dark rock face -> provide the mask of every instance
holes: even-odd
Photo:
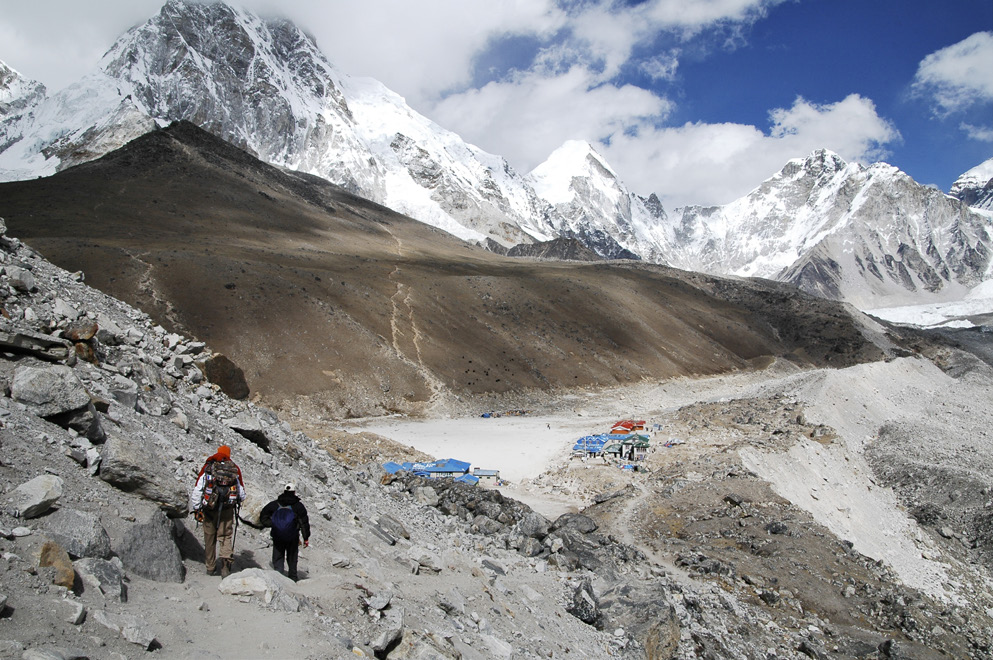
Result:
[[[506,251],[507,256],[518,257],[529,257],[543,259],[556,259],[576,261],[599,261],[604,258],[577,238],[559,238],[550,241],[528,244],[519,244]]]
[[[243,370],[239,367],[227,356],[220,354],[215,354],[203,362],[203,368],[204,374],[208,381],[219,386],[223,392],[231,398],[240,400],[248,398],[250,391]]]
[[[174,525],[161,511],[155,510],[148,521],[133,525],[125,534],[116,547],[116,552],[127,570],[148,579],[164,582],[182,582],[186,573],[180,551],[176,543]]]
[[[594,592],[589,578],[583,578],[574,590],[571,605],[566,608],[568,612],[585,623],[599,629],[603,627],[602,615],[600,609],[600,604]]]

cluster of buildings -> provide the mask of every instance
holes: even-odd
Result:
[[[458,482],[485,487],[495,487],[503,485],[499,470],[492,470],[475,468],[470,475],[470,463],[450,458],[426,462],[411,463],[411,462],[398,463],[390,461],[382,465],[388,474],[394,474],[400,471],[406,471],[416,475],[434,479],[451,478]]]
[[[606,460],[611,459],[621,462],[639,462],[644,460],[650,447],[650,432],[647,427],[645,420],[621,420],[612,425],[608,433],[585,436],[579,439],[573,447],[573,457],[583,458],[600,457]]]

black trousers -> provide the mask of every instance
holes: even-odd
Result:
[[[286,543],[273,538],[272,553],[272,566],[274,570],[283,573],[284,565],[284,557],[287,570],[288,577],[295,581],[298,579],[297,571],[299,551],[299,539]]]

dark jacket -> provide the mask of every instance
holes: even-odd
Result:
[[[285,491],[279,495],[277,499],[267,504],[260,512],[260,523],[262,527],[267,527],[271,528],[272,524],[271,520],[273,513],[277,510],[280,505],[285,506],[291,506],[296,515],[298,526],[298,530],[302,535],[303,541],[309,541],[311,532],[307,510],[297,495],[291,491]]]

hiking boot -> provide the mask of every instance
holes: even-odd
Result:
[[[222,562],[220,574],[222,578],[229,576],[231,571],[230,569],[231,565],[231,561],[225,560]]]

